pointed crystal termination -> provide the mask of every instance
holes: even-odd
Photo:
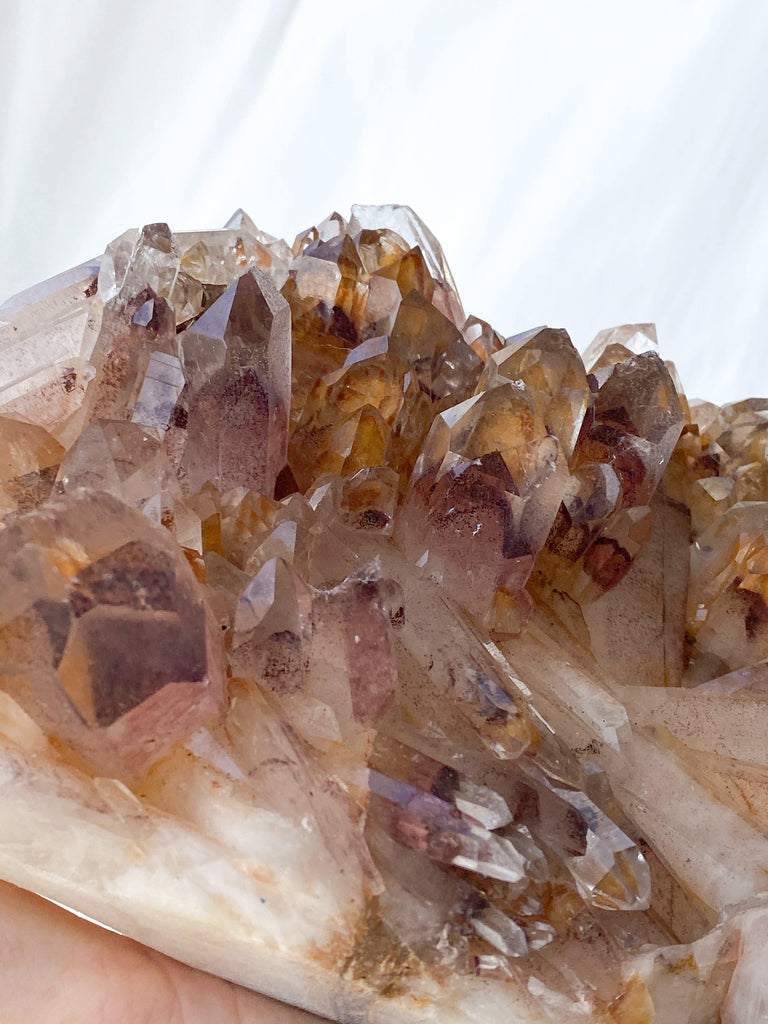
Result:
[[[341,368],[317,381],[307,397],[300,420],[293,429],[289,445],[289,464],[296,480],[305,489],[327,472],[348,477],[364,469],[384,466],[392,441],[392,427],[402,406],[402,383],[390,357],[388,341],[383,337],[371,339],[351,350]]]
[[[518,957],[528,953],[528,944],[522,927],[497,907],[477,888],[433,864],[418,853],[393,839],[385,810],[386,800],[375,802],[366,827],[366,840],[386,886],[378,902],[382,919],[395,934],[426,963],[449,968],[465,973],[471,971],[470,942],[474,933],[505,956]],[[414,906],[419,906],[420,913],[414,914]]]
[[[445,316],[420,291],[412,290],[404,296],[392,329],[391,350],[394,359],[405,370],[412,368],[421,389],[433,399],[462,397],[471,392],[482,368],[482,360],[463,339],[458,328]]]
[[[591,374],[636,355],[646,352],[658,353],[658,343],[655,323],[622,325],[600,331],[595,337],[584,353],[584,365]]]
[[[150,224],[141,229],[128,231],[108,245],[99,274],[99,291],[103,302],[122,307],[129,303],[146,287],[170,303],[175,312],[176,323],[182,325],[196,318],[216,300],[233,279],[255,265],[268,275],[278,289],[286,279],[292,252],[285,242],[258,230],[249,216],[239,209],[222,230],[214,231],[172,233],[166,223]]]
[[[183,383],[176,339],[175,319],[172,308],[149,289],[145,288],[123,306],[111,302],[105,307],[100,331],[91,358],[95,374],[88,386],[85,402],[89,417],[117,420],[132,420],[146,427],[161,438],[168,426]]]
[[[457,770],[380,731],[369,760],[371,767],[385,769],[392,777],[430,793],[454,805],[457,811],[491,831],[510,823],[513,817],[503,797],[491,789],[462,776]]]
[[[58,468],[64,454],[64,448],[42,427],[7,417],[0,417],[0,437],[4,446],[0,449],[0,516],[12,511],[28,511],[38,506],[50,496]]]
[[[524,836],[498,836],[459,814],[448,804],[439,798],[376,772],[371,772],[369,778],[371,792],[393,805],[391,824],[393,837],[403,846],[426,854],[429,859],[463,868],[524,888],[530,877],[543,880],[547,873],[546,861],[537,847]]]
[[[371,575],[349,578],[330,590],[315,590],[305,585],[293,568],[280,557],[268,560],[238,598],[231,661],[236,672],[256,679],[281,702],[300,736],[319,752],[335,751],[337,773],[344,761],[364,766],[372,737],[371,729],[391,703],[397,686],[397,673],[391,651],[380,583]]]
[[[505,339],[485,321],[470,314],[465,321],[462,332],[465,341],[482,360],[487,364],[491,356],[503,348],[505,344]]]
[[[441,246],[436,237],[410,207],[396,204],[385,206],[368,206],[357,204],[352,207],[349,226],[351,234],[369,229],[387,229],[404,239],[407,245],[418,247],[423,254],[431,275],[436,279],[441,288],[434,304],[458,325],[463,324],[464,318],[455,283]]]
[[[0,687],[14,697],[43,728],[72,746],[97,768],[133,779],[175,739],[215,714],[221,702],[223,677],[221,641],[190,568],[167,532],[106,493],[81,490],[66,498],[21,516],[0,535],[0,584],[3,594],[0,628]]]
[[[654,351],[646,351],[605,367],[589,377],[595,389],[570,461],[572,478],[536,570],[534,586],[537,595],[547,601],[548,582],[558,578],[557,591],[585,604],[618,585],[647,544],[650,534],[649,507],[682,431],[684,418],[677,391],[665,365]]]
[[[173,236],[167,224],[163,223],[155,223],[144,226],[138,236],[125,269],[125,274],[119,286],[118,301],[121,305],[134,299],[148,285],[156,295],[165,296],[170,293],[177,274],[178,262],[178,250]]]
[[[687,616],[687,641],[689,645],[690,678],[698,682],[726,674],[747,665],[754,665],[768,660],[768,501],[736,503],[714,521],[699,537],[692,551]]]
[[[143,511],[156,522],[163,522],[163,510],[181,502],[181,493],[175,473],[159,440],[136,423],[111,420],[93,420],[84,430],[77,441],[62,459],[56,479],[58,489],[66,493],[72,493],[82,487],[106,492],[113,495],[130,506]]]
[[[266,276],[255,267],[233,283],[202,317],[181,335],[180,342],[187,389],[187,429],[181,465],[182,483],[192,493],[210,481],[222,490],[241,485],[270,495],[274,490],[275,481],[286,460],[287,451],[291,364],[289,307]]]
[[[590,395],[584,366],[566,331],[549,328],[539,328],[508,339],[505,346],[492,354],[486,378],[491,387],[496,379],[525,382],[532,400],[548,431],[557,437],[567,458],[572,457]]]
[[[6,301],[0,309],[0,414],[44,427],[60,444],[69,445],[78,434],[73,420],[82,402],[91,371],[87,362],[100,312],[94,302],[100,261],[92,261],[57,276]]]
[[[566,815],[571,833],[576,829],[584,838],[583,849],[567,850],[556,831],[549,835],[532,824],[533,833],[545,843],[550,843],[558,852],[575,881],[580,895],[593,907],[608,910],[646,910],[650,904],[651,880],[648,865],[637,845],[582,792],[556,784],[530,760],[521,761],[521,768],[536,785],[539,791],[546,788],[567,806]]]
[[[522,630],[531,606],[524,588],[535,558],[545,541],[565,491],[568,477],[566,464],[558,439],[548,434],[527,389],[520,383],[507,382],[437,415],[413,473],[408,500],[401,519],[402,542],[409,557],[450,589],[458,587],[460,602],[494,632],[509,635]],[[468,566],[465,555],[468,543],[473,545],[476,557]]]
[[[348,225],[338,213],[298,236],[293,248],[296,255],[282,291],[291,306],[293,334],[293,392],[289,464],[302,491],[325,472],[348,474],[383,463],[398,473],[403,491],[434,413],[472,395],[484,360],[462,336],[463,315],[437,242],[411,212],[395,208],[366,208],[362,227],[354,218]],[[401,225],[409,241],[387,227],[367,227],[370,216]]]

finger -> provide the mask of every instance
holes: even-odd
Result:
[[[0,881],[0,1020],[5,1024],[143,1024],[287,1024],[314,1024],[319,1018],[184,965],[118,934],[106,931],[22,889]]]

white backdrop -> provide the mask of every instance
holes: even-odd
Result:
[[[768,392],[768,0],[453,0],[217,0],[0,0],[0,298],[102,251],[108,241],[129,226],[165,219],[176,229],[219,226],[240,205],[266,230],[289,237],[337,208],[346,214],[352,201],[410,203],[442,241],[466,307],[508,335],[539,323],[566,327],[582,350],[599,328],[634,320],[656,320],[663,353],[676,361],[689,395],[724,401]]]

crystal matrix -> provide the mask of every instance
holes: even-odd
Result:
[[[541,326],[507,338],[464,311],[440,245],[411,209],[356,206],[300,233],[292,246],[261,231],[241,210],[220,231],[176,233],[158,223],[116,238],[102,257],[7,301],[0,312],[0,874],[181,959],[341,1021],[530,1022],[624,1024],[749,1024],[768,1015],[768,760],[764,751],[768,641],[768,486],[764,400],[719,407],[687,400],[648,323],[602,331],[581,358],[565,331]]]

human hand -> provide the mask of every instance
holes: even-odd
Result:
[[[22,889],[0,881],[0,1023],[5,1024],[322,1024],[319,1018],[184,965],[134,941],[95,926]]]

